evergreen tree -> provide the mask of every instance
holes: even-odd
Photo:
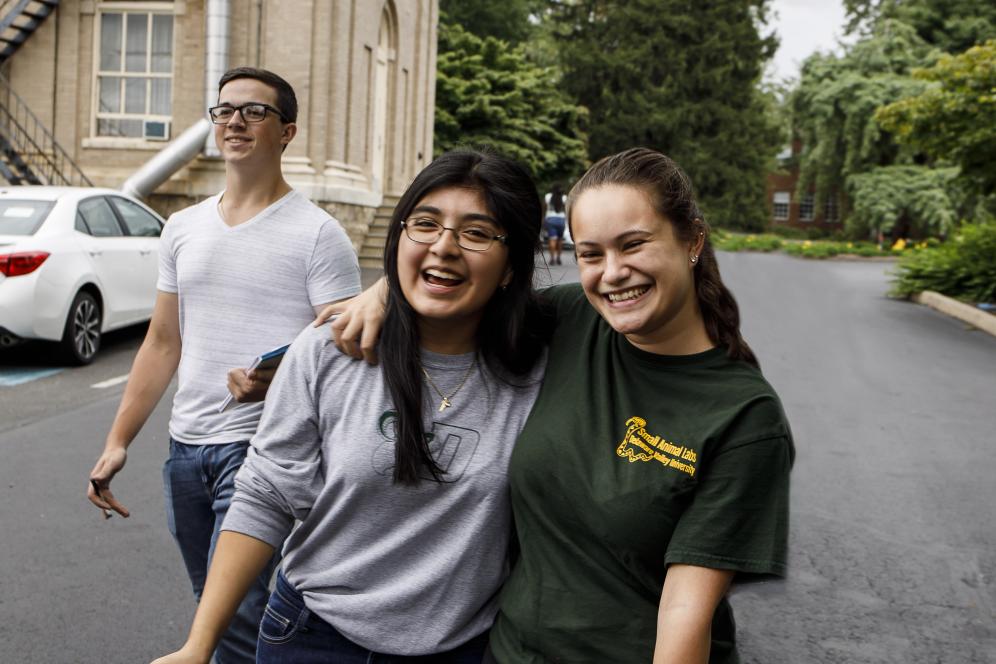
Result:
[[[437,154],[459,146],[491,146],[528,167],[541,187],[557,180],[569,180],[579,175],[586,167],[585,110],[577,105],[560,89],[554,69],[536,66],[526,58],[523,46],[513,47],[506,42],[490,37],[482,39],[456,25],[441,24],[439,28],[435,129],[435,150]]]
[[[465,30],[481,38],[492,37],[517,45],[528,40],[533,33],[535,27],[530,20],[530,16],[541,9],[546,3],[542,0],[503,0],[499,3],[492,0],[439,0],[441,18],[440,22],[447,25],[459,25]]]
[[[774,119],[766,112],[771,103],[757,90],[764,63],[777,46],[774,37],[760,34],[767,17],[768,0],[714,0],[710,2],[691,2],[687,0],[579,0],[553,3],[546,19],[552,22],[564,72],[564,87],[590,111],[589,157],[593,160],[632,146],[644,146],[660,150],[675,159],[691,176],[708,219],[719,225],[759,230],[765,222],[764,175],[779,147],[779,132]]]

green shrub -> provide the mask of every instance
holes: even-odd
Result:
[[[807,235],[806,230],[788,226],[777,225],[770,227],[768,232],[783,238],[800,240],[807,239]]]
[[[841,251],[839,247],[833,243],[825,242],[813,242],[808,240],[803,242],[787,244],[784,247],[784,251],[789,254],[800,257],[807,258],[823,259],[838,255]]]
[[[996,222],[991,222],[963,225],[960,230],[945,242],[940,244],[927,243],[914,250],[905,253],[898,264],[892,294],[905,297],[924,290],[930,290],[970,302],[996,302]]]
[[[712,232],[711,239],[715,248],[724,251],[755,251],[768,252],[780,249],[784,242],[778,237],[768,234],[741,234],[724,232],[720,233]]]
[[[877,245],[866,243],[855,244],[853,248],[848,249],[847,253],[865,257],[885,255],[888,252],[878,249]]]

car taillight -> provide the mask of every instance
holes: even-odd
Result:
[[[37,269],[50,255],[48,252],[21,252],[23,253],[0,254],[0,272],[8,277],[18,276],[28,274]]]

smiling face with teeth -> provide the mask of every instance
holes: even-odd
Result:
[[[682,355],[701,352],[713,346],[706,331],[696,297],[692,258],[701,252],[703,239],[688,243],[679,241],[670,222],[658,213],[648,193],[634,186],[608,184],[584,190],[571,206],[571,230],[575,243],[582,286],[590,303],[609,324],[637,347],[656,354]]]
[[[398,247],[398,279],[405,298],[417,314],[421,342],[424,347],[435,352],[453,353],[468,352],[476,347],[476,332],[486,306],[499,287],[508,283],[511,278],[507,247],[496,240],[487,251],[477,252],[459,248],[454,232],[444,231],[439,239],[431,244],[416,243],[401,232]],[[448,228],[461,228],[471,224],[479,226],[497,236],[504,232],[488,208],[480,190],[463,187],[443,187],[428,194],[418,201],[408,218],[429,218]]]
[[[235,113],[227,124],[213,124],[216,145],[227,164],[241,168],[279,169],[281,156],[284,146],[292,140],[296,133],[296,124],[284,123],[278,115],[269,111],[261,122],[247,123],[240,113]],[[236,107],[249,102],[263,103],[274,107],[278,107],[278,94],[274,88],[258,80],[250,78],[238,78],[228,82],[219,90],[218,104],[229,104]]]

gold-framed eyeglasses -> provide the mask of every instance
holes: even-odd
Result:
[[[255,123],[262,122],[266,117],[267,112],[274,113],[283,123],[287,121],[283,113],[273,106],[259,102],[250,102],[239,105],[223,104],[209,108],[208,112],[213,124],[226,124],[231,120],[235,113],[239,112],[243,120],[248,123]]]
[[[446,227],[431,218],[411,218],[401,222],[409,239],[415,242],[425,244],[432,244],[439,240],[444,231],[450,231],[454,233],[457,245],[466,250],[478,252],[487,251],[496,241],[507,245],[507,235],[497,235],[487,224],[471,222],[456,228]]]

